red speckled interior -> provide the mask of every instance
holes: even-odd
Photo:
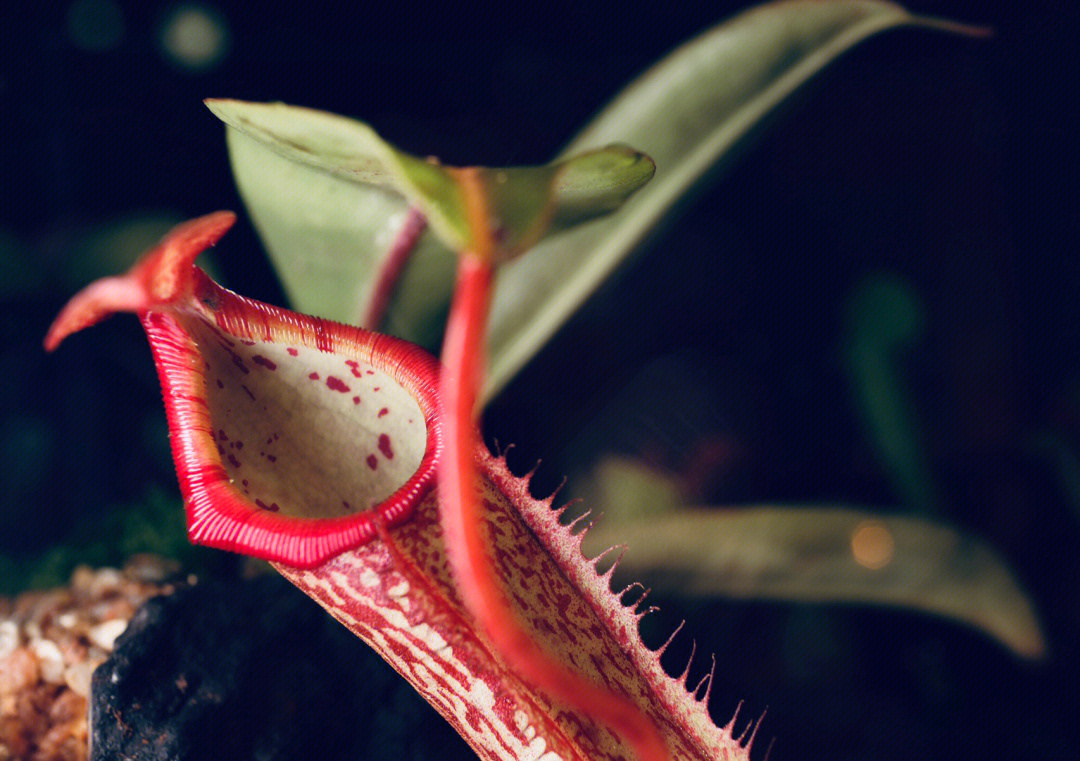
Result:
[[[422,496],[433,487],[442,445],[437,394],[438,364],[428,353],[406,342],[252,301],[227,291],[193,268],[193,298],[183,306],[142,315],[162,384],[179,481],[185,497],[190,537],[195,542],[306,568],[372,539],[377,518],[392,527],[408,519]]]
[[[416,471],[424,455],[427,433],[424,415],[418,403],[392,376],[364,361],[307,347],[238,339],[199,319],[187,325],[206,364],[206,387],[213,437],[223,465],[234,486],[259,508],[303,518],[331,518],[369,509],[392,495]]]

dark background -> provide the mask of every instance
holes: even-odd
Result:
[[[1009,560],[1040,612],[1051,651],[1042,663],[1023,662],[980,634],[946,622],[899,611],[669,599],[645,635],[655,645],[684,616],[700,647],[720,657],[713,712],[724,723],[744,698],[744,719],[769,709],[758,743],[776,737],[773,759],[1068,758],[1077,755],[1080,606],[1080,349],[1076,118],[1078,14],[1073,4],[942,2],[913,4],[913,10],[994,26],[995,38],[980,42],[917,31],[895,31],[864,44],[816,79],[720,181],[706,185],[487,410],[487,434],[518,446],[510,462],[523,470],[542,457],[538,490],[552,490],[566,473],[583,473],[607,450],[641,457],[694,481],[696,497],[710,503],[807,500],[892,506],[900,502],[855,411],[843,351],[845,303],[867,276],[901,278],[915,295],[925,331],[903,360],[943,519],[988,540]],[[598,108],[646,65],[741,7],[732,3],[655,4],[633,9],[581,2],[473,7],[265,5],[221,1],[195,5],[84,2],[2,11],[0,285],[3,312],[0,442],[0,592],[62,576],[74,561],[100,562],[112,550],[97,519],[163,504],[174,522],[180,515],[154,371],[135,320],[116,319],[44,356],[39,341],[64,300],[89,279],[121,268],[98,254],[147,229],[221,208],[243,209],[230,177],[221,124],[200,105],[207,96],[278,100],[360,117],[402,148],[457,164],[539,163],[548,160]],[[283,298],[244,218],[213,260],[226,284],[248,295],[281,304]],[[227,37],[219,60],[197,69],[171,57],[162,41],[176,12],[195,7],[214,18]],[[671,369],[673,396],[703,399],[701,420],[672,427],[656,399],[611,406],[629,383],[659,368]],[[701,474],[698,456],[717,437],[737,443],[738,459],[721,462],[723,479]],[[605,441],[602,409],[622,423]],[[228,565],[199,554],[191,562]]]

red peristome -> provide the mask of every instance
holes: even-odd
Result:
[[[47,335],[46,345],[52,349],[67,335],[119,310],[137,312],[148,336],[162,386],[174,457],[187,514],[189,537],[194,542],[304,568],[315,566],[343,551],[359,546],[374,537],[376,519],[392,526],[406,520],[433,485],[442,448],[442,435],[437,398],[438,364],[434,358],[415,345],[393,338],[285,310],[239,296],[217,285],[192,263],[199,252],[219,238],[236,218],[230,212],[218,212],[177,227],[124,276],[99,281],[80,292],[62,312]],[[366,511],[340,517],[314,518],[292,516],[257,505],[233,485],[218,448],[208,401],[207,366],[188,327],[196,319],[213,328],[221,350],[230,353],[235,340],[248,347],[259,341],[292,348],[305,347],[363,362],[392,376],[418,404],[427,426],[426,446],[417,470],[390,496]],[[259,372],[277,370],[272,361],[255,354]],[[239,355],[232,354],[234,363],[246,375],[248,370]],[[254,393],[243,383],[240,389],[254,400]]]
[[[335,518],[303,519],[261,510],[235,489],[222,466],[210,432],[214,429],[206,402],[205,374],[202,365],[190,359],[198,352],[183,326],[168,313],[152,312],[143,317],[161,379],[177,468],[188,516],[189,536],[195,542],[308,569],[337,554],[365,543],[375,535],[374,518],[371,511]],[[242,339],[312,347],[328,353],[357,357],[393,375],[416,398],[426,419],[428,439],[424,456],[415,474],[387,499],[372,509],[389,525],[396,525],[409,518],[418,500],[433,486],[442,444],[436,396],[437,365],[433,357],[406,342],[262,304],[231,293],[196,270],[196,294],[223,333]]]

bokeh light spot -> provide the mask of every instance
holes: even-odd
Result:
[[[184,68],[194,71],[203,71],[211,68],[221,61],[227,51],[229,40],[229,29],[224,17],[215,9],[197,5],[185,5],[177,8],[167,17],[162,27],[161,42],[165,54],[173,61]]]
[[[871,570],[878,570],[888,565],[894,556],[895,546],[891,533],[885,525],[878,521],[864,521],[857,525],[851,536],[851,549],[855,561],[862,566]]]

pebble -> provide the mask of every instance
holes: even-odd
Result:
[[[64,656],[65,663],[75,663],[86,659],[88,650],[87,646],[83,641],[81,636],[70,633],[56,642]]]
[[[88,630],[88,637],[91,642],[105,651],[110,652],[113,650],[115,641],[123,632],[127,628],[128,620],[122,619],[112,619],[92,627]]]
[[[0,691],[15,693],[23,690],[37,683],[40,675],[37,656],[28,648],[20,647],[0,664]]]
[[[62,653],[56,643],[47,639],[39,639],[32,642],[30,647],[38,659],[41,679],[47,682],[57,684],[63,683],[63,676],[65,667]]]
[[[148,553],[139,553],[129,558],[123,567],[124,574],[139,581],[154,583],[161,583],[177,575],[180,570],[180,564],[176,561],[164,558],[160,556]]]
[[[118,591],[123,579],[121,572],[114,568],[103,568],[97,571],[89,586],[89,594],[95,598],[103,597],[112,592]]]
[[[0,621],[0,660],[7,658],[20,644],[20,638],[18,626],[14,621],[8,620]]]
[[[134,614],[136,606],[131,604],[130,602],[122,597],[116,597],[94,605],[90,610],[91,618],[101,621],[118,618],[130,619]]]
[[[89,661],[86,661],[69,665],[64,672],[64,680],[66,685],[75,693],[85,698],[89,698],[93,671],[101,662]]]
[[[48,715],[51,721],[58,723],[68,722],[85,716],[86,710],[85,701],[81,699],[79,695],[72,691],[65,691],[53,703],[49,708]]]
[[[79,565],[74,569],[71,579],[71,586],[78,592],[89,592],[95,578],[95,573],[93,569],[85,565]]]
[[[114,568],[94,570],[87,566],[77,566],[67,587],[52,590],[27,592],[12,600],[0,596],[0,760],[29,759],[36,761],[84,761],[88,756],[87,710],[94,670],[106,660],[136,610],[151,596],[172,593],[173,584],[160,584],[156,580],[175,576],[179,567],[172,561],[148,555],[133,557],[122,572]]]

